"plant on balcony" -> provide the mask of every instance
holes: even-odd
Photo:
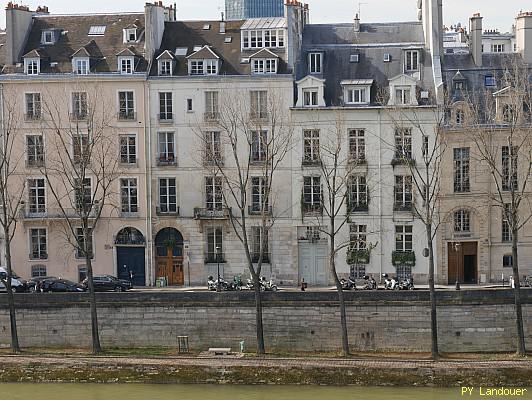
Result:
[[[348,248],[347,253],[346,261],[348,265],[357,264],[369,264],[370,260],[370,250],[368,249],[349,249]]]
[[[394,266],[403,265],[414,266],[416,262],[415,252],[411,251],[393,251],[392,254],[392,263]]]

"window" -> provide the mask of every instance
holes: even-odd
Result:
[[[502,116],[503,122],[508,123],[506,124],[511,124],[516,122],[515,119],[517,116],[517,114],[514,106],[508,104],[504,104],[502,110]]]
[[[136,164],[137,160],[136,153],[136,135],[120,135],[120,164]]]
[[[348,212],[363,211],[368,211],[368,189],[367,185],[366,176],[360,175],[353,175],[349,177],[348,190],[348,199],[347,197],[348,205]]]
[[[119,120],[135,120],[134,95],[134,91],[118,91],[119,99]]]
[[[54,32],[51,30],[43,30],[41,36],[41,44],[53,44],[54,42]]]
[[[396,104],[401,105],[407,105],[411,103],[411,92],[410,88],[396,88],[395,92],[396,94]]]
[[[486,87],[492,87],[496,86],[496,84],[495,77],[492,75],[486,75],[484,78],[484,82]]]
[[[39,178],[37,179],[28,179],[28,184],[29,206],[28,211],[32,214],[40,214],[45,213],[46,209],[45,184],[45,179]]]
[[[505,45],[503,44],[492,44],[491,47],[491,52],[494,53],[504,53],[505,51]]]
[[[193,100],[189,98],[188,100],[187,98],[187,112],[193,112]]]
[[[470,148],[453,148],[454,166],[454,193],[470,192],[470,180],[469,176],[470,166]]]
[[[169,121],[173,120],[172,92],[159,92],[159,99],[160,106],[159,121]]]
[[[316,88],[311,88],[307,89],[303,89],[303,104],[305,107],[309,107],[318,106],[318,89]]]
[[[461,125],[464,123],[465,119],[465,114],[463,110],[461,109],[456,109],[455,112],[455,122],[457,125]]]
[[[206,91],[205,94],[205,119],[208,120],[213,120],[218,119],[218,92],[214,91]]]
[[[322,208],[322,191],[320,177],[313,177],[305,176],[303,182],[303,205],[302,203],[303,212],[321,212]]]
[[[455,81],[454,84],[454,90],[457,91],[463,91],[465,89],[465,85],[464,81]]]
[[[367,225],[349,224],[350,235],[350,239],[349,250],[367,250]]]
[[[177,199],[176,178],[160,178],[159,181],[159,212],[164,213],[177,213]]]
[[[319,136],[319,130],[304,130],[304,153],[303,164],[312,164],[320,162],[320,156],[319,149],[320,151]]]
[[[172,61],[170,60],[160,60],[159,63],[159,75],[162,76],[168,76],[172,75]]]
[[[204,75],[204,65],[203,60],[191,60],[189,66],[190,69],[189,72],[190,75]]]
[[[85,178],[81,179],[77,177],[74,181],[74,194],[75,198],[76,210],[79,213],[86,213],[91,211],[92,205],[92,185],[91,178]]]
[[[138,213],[138,193],[137,178],[120,178],[121,192],[121,212],[127,214],[134,213]]]
[[[251,213],[260,213],[267,214],[269,211],[268,191],[267,180],[265,177],[252,177],[251,182]]]
[[[518,164],[518,149],[515,145],[511,148],[508,146],[502,146],[502,190],[507,191],[518,190],[518,178],[517,174]]]
[[[269,30],[242,30],[242,49],[254,49],[266,47],[267,48],[279,48],[284,47],[284,39],[285,33],[283,29],[273,29]]]
[[[72,92],[72,120],[82,120],[86,119],[88,114],[87,93],[85,92]]]
[[[309,67],[309,73],[312,74],[321,74],[322,72],[322,53],[309,53],[309,61],[308,59]]]
[[[29,254],[30,259],[48,259],[47,248],[47,232],[45,228],[31,228],[30,231],[30,256]]]
[[[513,212],[512,207],[510,203],[506,203],[503,207],[502,214],[502,241],[505,242],[511,242],[512,240],[512,231],[511,226],[512,214]]]
[[[120,57],[118,58],[119,68],[119,72],[122,74],[132,74],[134,71],[134,58],[132,57]]]
[[[395,250],[402,252],[412,251],[413,247],[413,234],[412,236],[413,229],[411,225],[395,225]]]
[[[356,104],[367,103],[366,90],[366,88],[347,87],[346,90],[347,97],[346,98],[346,104]]]
[[[84,232],[83,228],[77,228],[76,231],[77,246],[76,251],[76,258],[80,259],[81,258],[85,258],[86,254],[90,258],[94,258],[93,245],[93,233],[91,228],[87,228],[87,233],[88,239],[86,244],[85,239]]]
[[[27,135],[26,138],[27,166],[34,167],[44,166],[44,147],[43,136],[39,135]]]
[[[405,72],[409,72],[418,71],[419,69],[419,51],[415,50],[409,50],[405,51]]]
[[[36,120],[41,118],[41,93],[25,93],[26,107],[26,113],[25,115],[27,120]]]
[[[395,175],[394,198],[394,211],[410,211],[412,208],[412,176],[401,176]]]
[[[40,59],[38,58],[33,58],[29,59],[24,59],[25,73],[28,75],[38,75],[40,72]]]
[[[412,277],[412,266],[408,265],[398,265],[396,266],[396,270],[397,280],[402,281]]]
[[[129,29],[124,29],[124,43],[133,42],[137,41],[137,29],[135,28],[127,28]]]
[[[454,212],[454,232],[459,233],[469,233],[470,231],[470,212],[466,210],[461,210]]]
[[[252,262],[258,262],[262,251],[262,262],[266,263],[270,263],[269,245],[268,234],[264,227],[260,226],[253,226],[251,229],[252,248],[252,252],[251,256],[252,258]]]
[[[217,177],[206,177],[205,180],[206,206],[207,210],[214,211],[221,211],[223,206],[222,180],[222,177],[215,176]]]
[[[224,262],[223,245],[223,227],[208,227],[206,231],[207,243],[207,247],[206,262],[209,263]]]
[[[349,151],[349,162],[361,163],[365,161],[365,129],[352,129],[348,131]]]
[[[214,59],[206,59],[205,61],[204,59],[205,73],[207,75],[217,75],[218,71],[218,60]]]
[[[512,268],[513,266],[513,256],[511,255],[503,255],[503,268]]]
[[[407,161],[412,160],[412,128],[395,128],[395,160],[405,160]]]
[[[251,114],[252,118],[267,118],[268,114],[267,107],[268,106],[267,101],[267,91],[250,91],[251,99]]]
[[[423,135],[422,138],[422,153],[423,157],[428,157],[429,147],[429,138],[427,135]]]
[[[255,74],[273,74],[277,73],[277,60],[275,59],[252,59],[252,73]]]
[[[89,59],[87,58],[73,58],[73,73],[76,74],[81,75],[85,75],[89,74],[90,70],[90,66]]]
[[[75,164],[90,163],[89,156],[89,138],[87,134],[75,134],[72,136],[73,150],[73,160]]]
[[[159,148],[159,152],[158,159],[159,164],[174,164],[175,162],[174,132],[158,132],[159,139],[158,144]]]
[[[102,36],[104,35],[106,30],[106,26],[100,25],[93,25],[95,26],[90,26],[90,28],[88,34],[90,36]]]
[[[221,145],[221,133],[218,131],[210,131],[205,133],[205,161],[209,164],[219,164],[222,162]]]
[[[251,149],[251,161],[256,162],[262,162],[266,161],[268,148],[268,132],[264,130],[259,131],[252,131],[251,134],[252,138]]]
[[[47,275],[47,269],[45,265],[32,265],[31,268],[31,277],[34,278],[39,278],[46,277]]]

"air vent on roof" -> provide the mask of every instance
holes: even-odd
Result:
[[[358,63],[359,61],[359,54],[352,54],[354,55],[350,55],[350,62],[353,63]]]
[[[389,53],[385,53],[384,56],[383,61],[386,62],[390,62],[391,60],[391,55]]]
[[[203,26],[203,30],[210,30],[211,25],[209,24],[204,24]]]
[[[68,30],[63,30],[65,31],[61,31],[61,35],[64,36],[66,36],[68,34]]]
[[[249,58],[241,58],[241,59],[240,63],[243,64],[247,64],[251,61],[250,60]]]
[[[106,26],[91,26],[89,30],[88,35],[99,36],[101,36],[105,34]]]
[[[185,47],[175,48],[175,55],[178,56],[186,56],[188,51],[188,48]]]
[[[225,37],[224,42],[225,43],[232,43],[232,37]]]
[[[428,99],[429,97],[429,91],[421,91],[420,95],[421,99]]]
[[[50,65],[52,67],[56,67],[58,64],[58,62],[51,62]]]
[[[193,49],[194,52],[196,52],[202,49],[203,46],[197,45],[195,45]]]

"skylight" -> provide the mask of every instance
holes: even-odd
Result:
[[[91,26],[89,30],[88,35],[97,36],[102,36],[105,34],[106,26],[101,26],[101,25],[99,26]]]
[[[175,49],[175,55],[178,56],[186,56],[188,51],[188,48],[184,47],[179,47]]]
[[[232,37],[225,37],[224,42],[227,43],[231,43],[232,41]]]
[[[195,45],[193,49],[194,52],[196,52],[202,49],[203,46],[197,45]]]

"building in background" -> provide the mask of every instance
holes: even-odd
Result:
[[[284,0],[225,0],[226,20],[242,20],[250,18],[273,17],[284,17]]]

